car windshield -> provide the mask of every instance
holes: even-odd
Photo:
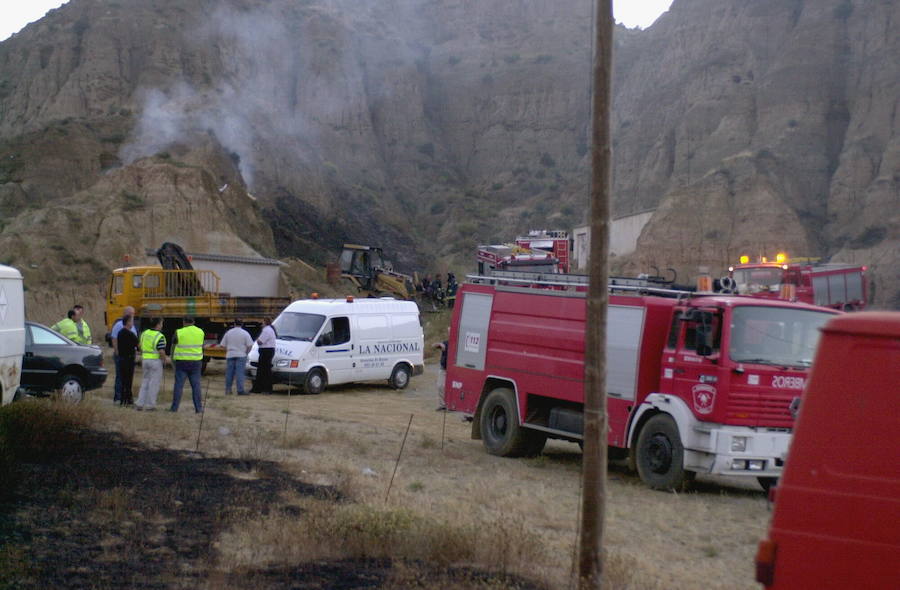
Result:
[[[732,274],[734,280],[738,288],[738,293],[752,293],[764,290],[769,290],[773,287],[778,287],[782,281],[783,271],[780,267],[763,267],[761,268],[749,268],[735,269]]]
[[[312,341],[318,332],[325,319],[324,315],[290,312],[284,312],[272,323],[280,340],[293,340]]]
[[[791,367],[809,367],[814,357],[820,334],[820,327],[834,315],[826,312],[775,307],[753,306],[739,306],[731,313],[729,355],[732,361]]]

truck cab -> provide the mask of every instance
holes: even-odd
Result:
[[[774,512],[768,536],[760,543],[756,559],[756,579],[770,590],[801,588],[896,588],[900,579],[900,466],[896,453],[900,443],[900,414],[896,411],[900,379],[900,312],[863,312],[832,318],[822,329],[823,336],[799,411],[795,433],[779,485],[773,489]]]

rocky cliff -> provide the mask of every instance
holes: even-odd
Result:
[[[123,256],[171,238],[192,248],[298,257],[320,263],[330,260],[344,240],[384,245],[401,269],[465,265],[476,242],[507,239],[529,227],[569,227],[585,219],[592,3],[582,0],[556,2],[449,0],[305,0],[73,0],[0,45],[0,257],[38,276],[41,267],[74,279],[77,264],[99,276]],[[874,298],[879,305],[900,306],[900,281],[892,270],[900,260],[897,107],[898,3],[869,0],[675,0],[671,10],[646,31],[617,29],[615,62],[614,185],[616,215],[655,209],[634,253],[615,262],[623,272],[670,265],[691,274],[702,264],[719,271],[741,253],[788,252],[865,262],[875,267]],[[136,230],[117,234],[129,222]]]

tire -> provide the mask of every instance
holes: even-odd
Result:
[[[680,491],[689,477],[684,469],[684,452],[677,426],[673,419],[667,414],[657,414],[649,419],[642,428],[638,437],[636,452],[636,467],[641,480],[650,488],[658,490],[673,490]]]
[[[66,374],[60,381],[60,386],[57,392],[57,396],[60,400],[75,403],[81,402],[84,398],[84,389],[81,378],[72,374]]]
[[[411,376],[411,372],[408,365],[402,363],[395,366],[387,383],[394,389],[399,390],[405,389],[409,385],[409,381]]]
[[[773,487],[777,484],[778,478],[776,477],[758,477],[757,480],[760,485],[767,494],[772,487]]]
[[[304,389],[307,393],[317,395],[322,393],[325,389],[327,385],[327,378],[322,370],[318,368],[315,368],[308,372],[304,384]]]
[[[546,434],[519,426],[514,392],[507,388],[498,388],[489,393],[482,407],[480,417],[480,427],[483,443],[487,451],[491,454],[506,457],[532,456],[541,453],[546,442]]]

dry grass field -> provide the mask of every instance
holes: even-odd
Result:
[[[224,366],[213,363],[204,384],[209,393],[202,428],[186,394],[179,412],[140,412],[111,405],[111,382],[100,391],[90,392],[85,406],[94,427],[156,452],[176,451],[189,458],[227,461],[230,491],[290,477],[321,493],[307,493],[287,485],[274,486],[262,502],[222,503],[209,544],[203,587],[243,587],[250,578],[234,578],[235,573],[266,567],[266,577],[253,581],[263,586],[284,587],[274,572],[304,564],[345,563],[345,569],[357,568],[361,558],[371,565],[400,559],[375,587],[503,587],[519,584],[553,588],[571,588],[579,505],[581,454],[577,445],[551,441],[542,456],[531,459],[504,459],[487,455],[458,415],[435,412],[434,363],[402,393],[380,384],[335,387],[316,397],[282,387],[273,396],[224,396]],[[679,494],[650,491],[622,467],[610,467],[606,535],[608,588],[660,589],[695,588],[758,588],[753,579],[753,555],[770,517],[764,495],[755,485],[699,478],[692,491]],[[128,518],[130,488],[105,491],[91,500],[105,507],[107,518]],[[459,565],[516,576],[512,578],[439,579],[420,564],[433,564],[452,573]],[[374,587],[366,584],[300,583],[294,569],[292,587]],[[387,490],[409,420],[410,430],[389,496]],[[172,393],[162,392],[159,409],[166,409]],[[172,372],[166,371],[166,390],[172,386]]]

